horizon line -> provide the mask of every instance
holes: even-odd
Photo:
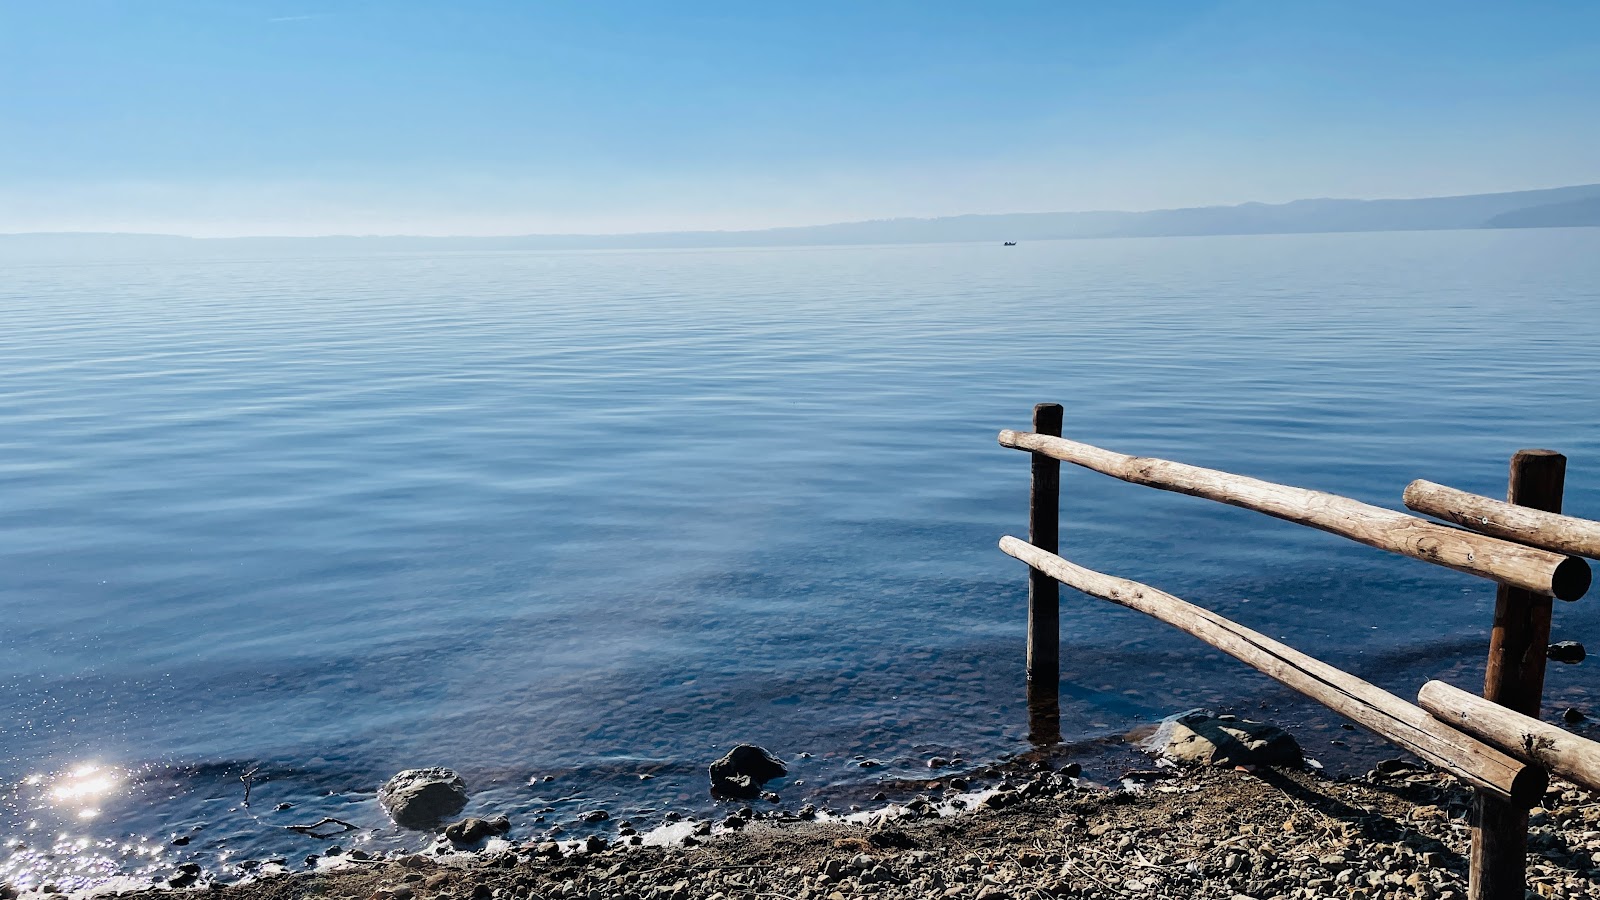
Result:
[[[1140,215],[1165,212],[1232,209],[1254,206],[1283,207],[1301,203],[1373,203],[1442,200],[1600,187],[1598,182],[1594,182],[1483,192],[1403,197],[1306,197],[1274,203],[1253,200],[1209,205],[1128,209],[1053,210],[1031,212],[974,212],[935,216],[897,216],[751,228],[699,229],[616,232],[523,232],[484,234],[368,233],[334,233],[299,235],[273,234],[251,234],[208,236],[162,232],[84,230],[0,232],[1,237],[81,236],[164,238],[195,241],[371,239],[505,239],[528,238],[619,238],[664,236],[761,234],[784,231],[858,225],[917,222],[993,217],[1071,215]]]

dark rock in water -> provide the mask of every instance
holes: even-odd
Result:
[[[1268,724],[1214,715],[1202,709],[1165,719],[1147,746],[1172,759],[1219,766],[1254,765],[1303,765],[1303,756],[1297,742],[1286,731]]]
[[[460,812],[466,806],[467,794],[464,782],[456,772],[446,768],[435,767],[402,771],[389,780],[378,792],[380,803],[396,823],[404,827],[416,829],[426,828]]]
[[[198,881],[202,871],[200,865],[193,863],[185,863],[178,866],[177,873],[167,879],[167,883],[170,887],[177,888],[187,887]]]
[[[766,782],[787,775],[786,764],[766,750],[755,745],[743,744],[736,747],[709,767],[712,793],[718,796],[745,799],[754,799],[760,796],[760,786]]]
[[[1553,661],[1569,664],[1576,664],[1586,659],[1586,651],[1584,645],[1576,641],[1561,641],[1547,645],[1547,657]]]
[[[1061,768],[1059,774],[1070,779],[1080,777],[1082,773],[1082,767],[1080,763],[1072,762]]]
[[[588,853],[593,854],[603,852],[610,846],[606,839],[598,835],[591,835],[585,839],[584,849]]]
[[[580,821],[588,823],[595,823],[605,821],[610,819],[610,814],[605,810],[591,810],[578,815]]]
[[[1585,721],[1587,717],[1585,713],[1575,708],[1570,707],[1565,709],[1562,715],[1563,721],[1569,724],[1576,724]]]
[[[498,816],[488,820],[470,817],[448,825],[444,831],[446,838],[455,844],[464,846],[475,844],[492,836],[503,834],[510,830],[510,823],[506,816]]]

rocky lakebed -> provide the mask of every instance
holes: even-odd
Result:
[[[606,829],[565,837],[559,825],[531,827],[503,816],[454,818],[468,803],[467,784],[448,768],[400,772],[379,791],[379,800],[396,822],[433,836],[425,852],[376,854],[340,845],[356,828],[335,818],[290,826],[320,843],[303,870],[290,871],[283,859],[253,862],[232,873],[209,872],[189,863],[150,883],[112,883],[84,893],[153,898],[183,892],[240,900],[348,897],[363,900],[527,900],[639,898],[643,900],[844,900],[854,897],[1020,900],[1142,898],[1446,900],[1465,897],[1472,793],[1448,775],[1407,760],[1386,760],[1359,777],[1327,777],[1289,735],[1273,726],[1198,711],[1167,719],[1115,778],[1091,779],[1077,763],[1040,753],[981,768],[959,768],[959,760],[930,758],[928,780],[908,785],[910,799],[842,810],[777,808],[768,786],[787,775],[786,762],[753,745],[740,745],[709,766],[710,789],[727,803],[727,814],[700,818],[665,812],[650,822],[635,822],[596,808],[579,819]],[[1600,897],[1600,798],[1557,781],[1530,816],[1529,897]],[[41,898],[57,892],[53,885],[23,891],[0,885],[0,898]]]

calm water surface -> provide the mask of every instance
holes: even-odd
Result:
[[[982,761],[1027,749],[1021,673],[1025,570],[994,548],[1000,534],[1026,532],[1027,456],[996,446],[997,429],[1026,427],[1035,401],[1063,402],[1069,435],[1118,450],[1179,459],[1398,506],[1401,487],[1418,476],[1499,495],[1511,451],[1547,445],[1571,456],[1567,510],[1600,517],[1600,229],[686,252],[449,254],[81,263],[0,262],[0,822],[0,880],[74,886],[119,873],[163,873],[183,859],[218,867],[326,849],[279,826],[332,815],[364,826],[342,846],[415,847],[428,838],[389,827],[372,791],[399,768],[449,764],[475,789],[469,812],[508,812],[526,838],[598,805],[645,824],[666,808],[708,811],[703,766],[734,741],[758,741],[795,762],[782,804],[860,802],[883,779],[916,777],[930,753]],[[1065,555],[1196,600],[1408,696],[1428,677],[1480,680],[1493,587],[1254,514],[1070,470],[1063,479]],[[1064,602],[1063,724],[1068,740],[1096,739],[1198,704],[1269,713],[1324,760],[1371,746],[1240,665],[1138,615],[1072,595]],[[1550,671],[1552,704],[1588,703],[1600,680],[1583,665]],[[1556,636],[1599,641],[1594,601],[1557,609]],[[239,775],[256,770],[248,807]]]

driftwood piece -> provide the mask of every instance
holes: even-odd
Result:
[[[1584,560],[1446,526],[1333,494],[1288,486],[1162,459],[1135,457],[1060,438],[1006,430],[999,433],[1000,445],[1040,453],[1129,482],[1218,501],[1323,530],[1378,548],[1482,577],[1538,594],[1574,601],[1588,590],[1591,574]]]
[[[358,826],[340,819],[329,817],[323,817],[316,822],[308,824],[290,824],[283,827],[289,830],[302,834],[321,839],[327,839],[348,831],[358,830]],[[337,826],[332,830],[320,830],[329,826]]]
[[[1420,479],[1408,484],[1403,495],[1404,504],[1412,510],[1452,522],[1473,531],[1556,552],[1600,560],[1600,522],[1521,506]]]
[[[1146,614],[1186,632],[1360,724],[1470,784],[1525,808],[1540,800],[1548,779],[1542,768],[1522,762],[1481,741],[1434,719],[1425,711],[1362,680],[1209,611],[1148,586],[1133,581],[1088,570],[1008,535],[1000,541],[1001,550],[1079,591]]]
[[[1600,743],[1574,735],[1556,726],[1522,714],[1441,681],[1434,680],[1426,683],[1418,694],[1419,705],[1443,722],[1474,735],[1516,757],[1542,766],[1591,791],[1600,791]]]

